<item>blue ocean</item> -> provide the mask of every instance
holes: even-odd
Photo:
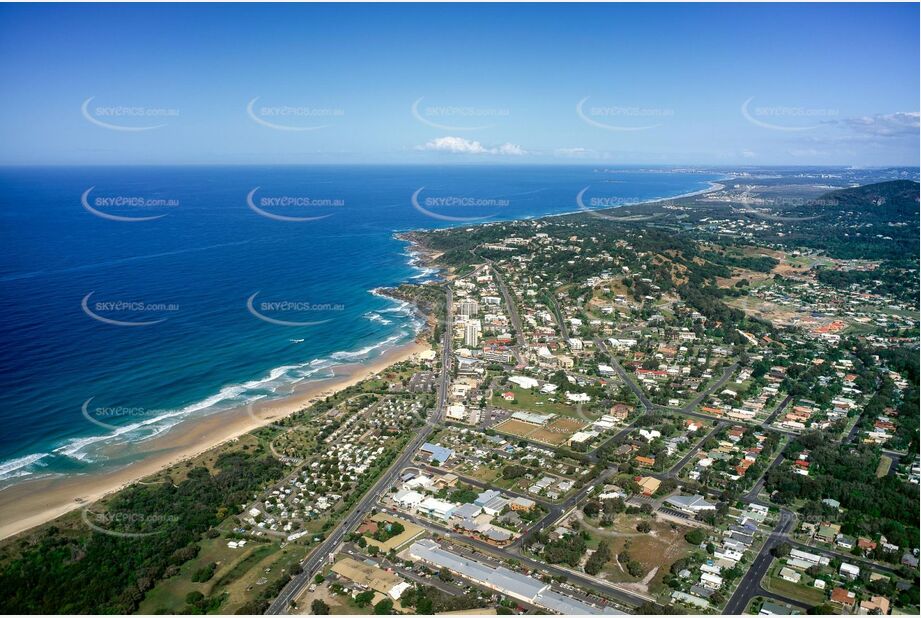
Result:
[[[337,365],[367,361],[414,338],[423,323],[410,307],[375,293],[374,289],[438,276],[420,267],[396,232],[576,211],[579,192],[606,206],[679,195],[704,189],[720,177],[714,173],[631,168],[422,166],[7,168],[0,170],[0,294],[0,350],[0,485],[48,474],[89,472],[107,463],[100,451],[113,443],[148,439],[195,415],[214,414],[259,399],[284,396],[298,382],[322,379]]]

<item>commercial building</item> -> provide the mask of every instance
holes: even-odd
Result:
[[[700,495],[692,496],[672,496],[665,500],[668,504],[683,512],[690,514],[695,514],[716,509],[716,505],[707,501]]]
[[[465,324],[464,337],[464,345],[471,347],[477,347],[479,343],[481,331],[481,325],[479,320],[470,320]]]
[[[496,567],[447,551],[431,539],[423,539],[412,544],[408,551],[414,559],[421,560],[438,568],[444,568],[454,574],[465,578],[485,588],[493,590],[511,598],[562,614],[569,615],[575,614],[608,615],[624,613],[608,607],[601,609],[553,591],[551,585],[534,578],[515,572],[501,566]]]

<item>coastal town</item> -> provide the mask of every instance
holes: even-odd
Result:
[[[619,614],[645,607],[669,607],[679,613],[803,614],[817,607],[824,613],[889,614],[917,608],[918,549],[916,533],[894,535],[862,518],[867,505],[842,499],[842,489],[817,495],[815,487],[834,487],[836,457],[872,457],[868,478],[916,495],[919,463],[910,445],[918,419],[905,417],[907,402],[917,401],[917,383],[875,353],[919,325],[909,302],[861,287],[842,295],[816,282],[824,272],[860,272],[869,267],[861,260],[811,260],[802,268],[803,254],[770,247],[768,267],[731,268],[726,282],[744,281],[751,293],[733,303],[753,319],[751,331],[716,323],[697,306],[661,285],[656,259],[621,239],[611,247],[575,227],[537,222],[522,224],[471,250],[473,257],[439,284],[450,299],[441,316],[445,355],[422,354],[411,383],[430,384],[433,373],[445,375],[442,418],[352,522],[341,543],[323,545],[323,558],[296,592],[273,604],[269,611],[411,613],[468,610],[479,613]],[[578,262],[598,265],[584,278],[560,276]],[[855,336],[860,351],[840,344]],[[779,284],[796,292],[773,292]]]
[[[0,0],[0,134],[0,331],[0,616],[426,616],[921,616],[921,0],[825,2],[506,1],[322,2],[32,2]]]
[[[404,237],[442,276],[428,282],[375,292],[415,306],[428,323],[412,356],[229,444],[226,453],[263,457],[276,467],[269,482],[247,484],[170,576],[155,584],[138,606],[145,613],[207,612],[232,606],[249,614],[600,614],[659,613],[783,615],[796,614],[910,614],[918,609],[919,541],[915,523],[919,481],[916,357],[918,314],[903,286],[882,286],[862,273],[905,267],[901,263],[827,257],[822,251],[760,240],[742,243],[714,236],[709,216],[685,227],[680,242],[647,225],[615,223],[590,215],[483,225],[479,239],[459,241],[459,229],[416,233]],[[713,199],[705,195],[658,209],[670,213]],[[174,484],[183,477],[168,472],[154,480]],[[221,467],[219,455],[202,461],[206,467]]]

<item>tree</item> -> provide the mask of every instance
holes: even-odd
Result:
[[[807,611],[807,614],[814,615],[831,615],[835,613],[835,607],[827,603],[823,603],[823,604],[809,608]]]
[[[642,521],[637,524],[637,531],[643,533],[648,533],[651,529],[650,524],[646,521]]]
[[[597,516],[600,511],[601,507],[598,501],[594,500],[589,500],[583,507],[583,511],[586,516],[593,518]]]
[[[790,555],[791,547],[789,543],[782,542],[771,549],[771,553],[777,558],[784,558]]]
[[[368,606],[373,599],[374,595],[374,591],[366,591],[358,594],[354,597],[355,603],[360,607],[364,607]]]
[[[316,615],[328,615],[330,609],[328,605],[321,599],[314,599],[311,604],[311,614]]]
[[[603,569],[604,564],[608,562],[611,556],[610,548],[606,541],[601,541],[597,549],[592,554],[586,562],[584,568],[585,572],[591,575],[595,575]]]
[[[433,601],[426,596],[418,599],[416,606],[417,614],[424,615],[429,615],[433,613]]]
[[[386,615],[390,614],[393,608],[393,603],[391,599],[386,598],[374,605],[374,614],[379,615]]]
[[[699,528],[693,528],[684,535],[685,540],[690,544],[695,545],[699,545],[705,541],[707,537],[707,535],[705,531]]]
[[[631,576],[635,577],[639,577],[645,573],[645,570],[641,563],[635,560],[628,561],[626,566],[628,571]]]

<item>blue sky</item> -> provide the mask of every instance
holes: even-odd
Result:
[[[245,5],[108,5],[0,5],[0,164],[401,163],[575,163],[744,165],[918,165],[919,45],[917,5],[458,5]]]

